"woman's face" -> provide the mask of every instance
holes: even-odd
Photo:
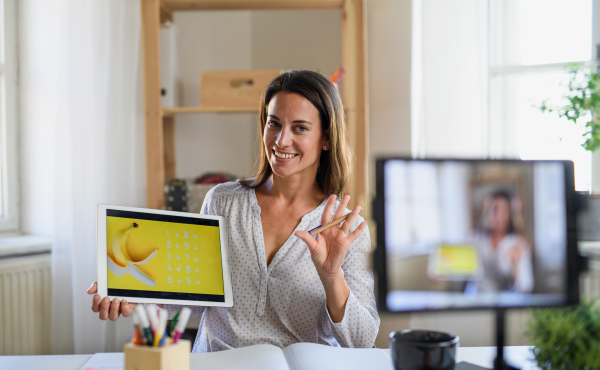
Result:
[[[510,220],[510,205],[507,200],[503,197],[497,197],[492,200],[490,226],[491,231],[499,232],[508,233]]]
[[[263,141],[270,165],[275,175],[283,177],[293,175],[311,176],[315,179],[322,149],[328,150],[329,144],[322,131],[319,112],[311,102],[299,94],[286,92],[279,92],[272,97],[268,106],[267,114],[267,120],[263,135]]]

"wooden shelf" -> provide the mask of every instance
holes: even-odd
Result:
[[[227,113],[258,113],[258,108],[238,107],[178,107],[176,108],[162,108],[163,116],[168,117],[173,116],[177,114],[192,113],[204,113],[208,112]]]
[[[141,0],[142,55],[143,69],[146,164],[146,195],[148,208],[160,209],[163,205],[163,188],[165,178],[175,178],[176,159],[175,154],[175,123],[177,114],[214,112],[231,113],[258,113],[260,108],[222,107],[209,108],[197,107],[161,108],[160,53],[160,25],[169,22],[173,22],[173,12],[188,10],[230,10],[299,9],[340,9],[342,13],[342,64],[346,70],[344,79],[343,92],[347,114],[347,124],[350,143],[356,157],[353,175],[348,185],[347,192],[353,196],[348,207],[353,208],[356,203],[364,206],[363,216],[370,217],[367,173],[368,155],[368,105],[366,77],[366,47],[365,0]]]
[[[161,4],[163,4],[172,11],[189,10],[258,10],[295,9],[338,9],[343,8],[344,0],[162,0]]]

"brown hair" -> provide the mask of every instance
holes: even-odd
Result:
[[[259,109],[259,130],[261,139],[266,126],[268,105],[275,94],[282,91],[301,95],[312,103],[319,110],[322,132],[330,139],[330,150],[321,152],[316,178],[317,183],[321,190],[327,195],[335,194],[339,197],[343,196],[350,176],[352,163],[352,154],[347,142],[347,134],[344,110],[340,96],[335,86],[325,77],[319,73],[307,70],[290,70],[284,72],[270,83],[262,94]],[[239,180],[244,187],[257,188],[264,184],[273,173],[264,146],[261,140],[260,163],[258,173],[254,179]]]

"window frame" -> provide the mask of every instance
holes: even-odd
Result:
[[[14,234],[20,232],[20,217],[19,160],[18,145],[19,141],[18,128],[18,61],[17,0],[0,0],[0,13],[2,17],[4,27],[0,31],[2,49],[0,53],[4,55],[4,64],[1,64],[2,60],[0,58],[0,72],[4,78],[0,78],[0,87],[4,100],[0,102],[0,140],[1,145],[0,160],[0,179],[2,183],[0,195],[2,199],[2,217],[0,217],[0,234]]]
[[[494,62],[498,59],[496,54],[497,50],[496,46],[505,47],[506,38],[499,37],[498,32],[509,28],[506,22],[505,12],[509,11],[507,3],[496,0],[489,0],[488,9],[489,48],[488,91],[489,106],[488,113],[489,134],[488,141],[488,155],[492,158],[501,158],[516,154],[516,143],[511,138],[515,137],[514,126],[505,124],[506,120],[502,116],[511,109],[503,100],[503,93],[498,94],[499,89],[494,85],[493,80],[496,76],[506,76],[512,74],[522,74],[544,72],[564,72],[566,68],[574,62],[583,67],[594,68],[600,60],[599,50],[600,46],[600,0],[592,0],[592,46],[592,61],[575,61],[559,63],[553,63],[530,65],[515,65],[495,66]],[[600,193],[600,149],[591,155],[591,192]],[[499,21],[491,14],[494,10],[502,12],[502,19]]]

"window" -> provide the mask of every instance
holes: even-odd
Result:
[[[19,227],[19,199],[18,178],[17,127],[17,47],[17,31],[16,0],[0,0],[0,232],[6,232],[17,231]]]
[[[575,62],[586,68],[592,68],[593,0],[489,0],[489,99],[490,103],[489,120],[489,151],[491,157],[516,157],[524,159],[569,159],[575,162],[575,185],[577,190],[592,190],[592,155],[581,147],[583,130],[553,114],[542,113],[539,107],[546,98],[558,105],[567,88],[569,77],[566,67]]]

